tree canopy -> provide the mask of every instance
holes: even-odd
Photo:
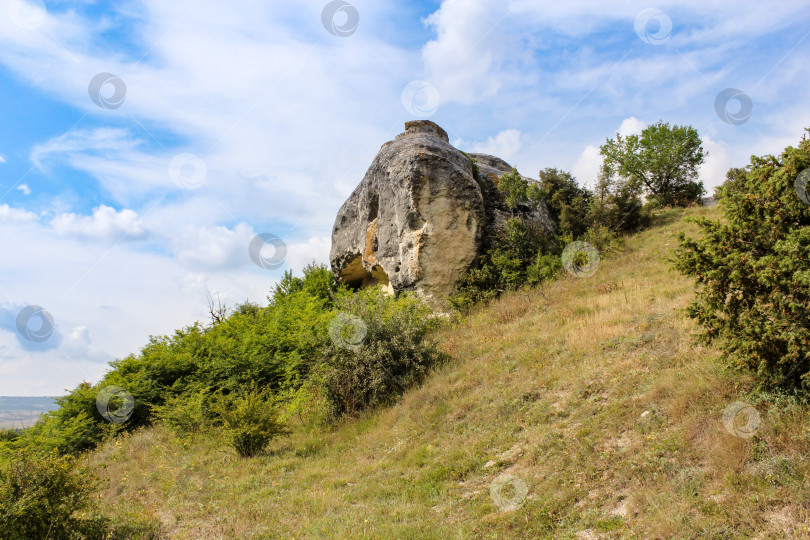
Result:
[[[698,201],[704,192],[703,182],[698,181],[698,168],[704,161],[706,154],[697,130],[690,126],[674,126],[660,121],[642,130],[641,135],[630,135],[623,137],[618,133],[614,139],[608,139],[601,149],[605,170],[610,175],[617,175],[626,180],[643,187],[650,200],[660,205],[686,205]]]

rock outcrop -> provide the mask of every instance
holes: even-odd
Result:
[[[394,140],[383,145],[361,182],[338,212],[332,234],[330,261],[336,277],[352,286],[380,285],[390,293],[411,290],[435,304],[441,302],[454,291],[463,272],[474,265],[488,237],[500,230],[512,214],[494,189],[487,189],[486,177],[495,182],[512,167],[497,157],[480,154],[466,155],[449,144],[447,133],[431,121],[406,122],[406,130]],[[525,221],[551,232],[554,228],[543,203],[535,211],[527,207],[517,209]],[[480,174],[476,175],[471,158],[475,159]]]

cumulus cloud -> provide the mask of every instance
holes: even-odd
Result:
[[[0,207],[0,222],[11,223],[26,223],[38,220],[36,215],[23,209],[17,208],[13,208],[6,204],[2,204]]]
[[[513,128],[499,132],[495,137],[489,137],[485,142],[466,142],[462,140],[455,141],[454,145],[468,152],[490,154],[501,158],[510,163],[512,163],[522,147],[522,132]]]
[[[0,164],[2,164],[6,162],[5,158],[1,155],[0,156]]]
[[[25,195],[30,195],[31,191],[31,190],[28,185],[24,184],[21,184],[15,188],[20,191]]]
[[[623,137],[626,137],[630,135],[640,135],[643,130],[647,127],[647,124],[634,117],[631,117],[624,120],[618,129],[617,133]]]
[[[188,227],[181,231],[174,241],[174,252],[178,261],[190,268],[218,269],[233,268],[245,265],[249,262],[248,247],[256,234],[251,227],[244,223],[240,223],[232,229],[223,226],[209,227]]]
[[[499,69],[508,46],[493,30],[495,21],[504,17],[507,11],[494,2],[473,0],[445,0],[438,11],[427,17],[426,22],[438,35],[424,46],[422,53],[430,82],[438,88],[443,101],[451,101],[463,104],[471,104],[495,95],[503,83],[493,72]]]
[[[712,193],[714,188],[725,182],[727,171],[733,166],[731,158],[728,151],[727,146],[724,142],[716,140],[705,134],[702,138],[704,150],[708,153],[704,162],[699,169],[700,178],[703,182],[708,194]]]
[[[50,223],[54,231],[60,235],[74,235],[82,237],[109,240],[139,239],[146,236],[147,232],[142,221],[136,212],[128,209],[117,211],[113,208],[105,205],[101,205],[94,209],[92,215],[84,216],[71,213],[60,214],[53,218]]]
[[[588,145],[577,160],[572,167],[571,172],[580,185],[593,187],[598,177],[599,172],[602,163],[602,159],[599,147],[592,145]]]

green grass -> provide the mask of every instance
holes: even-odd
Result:
[[[810,489],[807,460],[810,438],[808,409],[780,397],[755,392],[752,378],[726,369],[716,349],[695,344],[695,325],[682,314],[695,286],[671,270],[667,260],[679,230],[696,231],[682,220],[684,211],[672,210],[660,215],[658,226],[628,239],[625,252],[602,261],[597,274],[585,280],[567,276],[543,288],[509,294],[442,333],[442,348],[453,358],[392,406],[346,422],[320,435],[297,428],[291,436],[274,440],[265,454],[249,460],[238,458],[215,433],[180,440],[160,427],[144,429],[102,447],[89,460],[108,484],[99,494],[111,517],[143,515],[153,518],[167,538],[665,538],[800,537],[809,535]],[[721,420],[725,407],[738,399],[755,405],[763,420],[757,434],[748,440],[726,433]],[[529,492],[516,510],[502,510],[489,494],[493,482],[506,473],[526,484]],[[717,216],[717,210],[693,209],[684,213]],[[509,498],[515,490],[505,485],[502,495]]]

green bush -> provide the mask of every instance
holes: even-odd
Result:
[[[507,223],[506,230],[492,240],[492,245],[480,259],[478,266],[463,273],[458,289],[448,300],[455,309],[466,310],[479,303],[493,299],[503,291],[516,289],[526,284],[536,284],[554,275],[550,259],[543,257],[561,253],[561,248],[541,231],[528,225],[519,218],[511,218]]]
[[[91,497],[97,482],[87,470],[78,469],[73,458],[54,454],[35,456],[23,451],[0,469],[0,538],[17,539],[49,538],[53,539],[90,538],[98,530],[99,524],[97,520],[80,517],[92,510]]]
[[[576,238],[585,232],[590,225],[588,216],[592,195],[586,188],[580,188],[575,179],[570,173],[551,168],[547,168],[539,172],[540,189],[539,194],[545,200],[552,218],[560,234],[569,233]]]
[[[0,429],[0,442],[10,442],[15,440],[21,436],[22,430],[20,430],[9,428]]]
[[[168,427],[178,435],[190,435],[199,433],[211,427],[216,421],[214,413],[211,409],[215,399],[210,390],[206,388],[201,390],[191,391],[168,398],[165,403],[154,407],[153,412],[155,419]]]
[[[289,432],[285,426],[279,419],[279,405],[270,388],[261,388],[252,382],[248,387],[238,394],[220,395],[214,405],[214,413],[223,423],[225,432],[229,442],[241,457],[249,458],[257,455],[262,452],[273,438]]]
[[[810,234],[810,206],[799,198],[794,184],[799,173],[810,166],[810,140],[804,138],[797,148],[789,147],[780,156],[752,157],[744,175],[738,171],[732,171],[719,204],[724,220],[694,219],[704,233],[697,239],[680,236],[680,245],[673,262],[678,271],[694,278],[702,286],[688,313],[702,325],[704,340],[717,340],[735,363],[756,372],[763,384],[810,388]]]
[[[390,403],[407,388],[421,380],[430,368],[443,358],[428,335],[440,322],[426,305],[414,297],[405,293],[396,298],[385,295],[379,288],[364,289],[356,294],[340,297],[337,307],[340,311],[333,320],[331,327],[332,342],[326,349],[322,367],[321,380],[335,415],[355,414],[367,408]]]
[[[600,258],[606,258],[621,252],[624,246],[624,238],[604,225],[594,225],[586,231],[581,240],[590,244],[599,251]]]
[[[641,189],[639,184],[614,175],[609,168],[603,166],[594,189],[588,219],[591,228],[600,226],[620,233],[636,231],[649,225],[652,217],[650,205],[645,206],[641,199]]]

